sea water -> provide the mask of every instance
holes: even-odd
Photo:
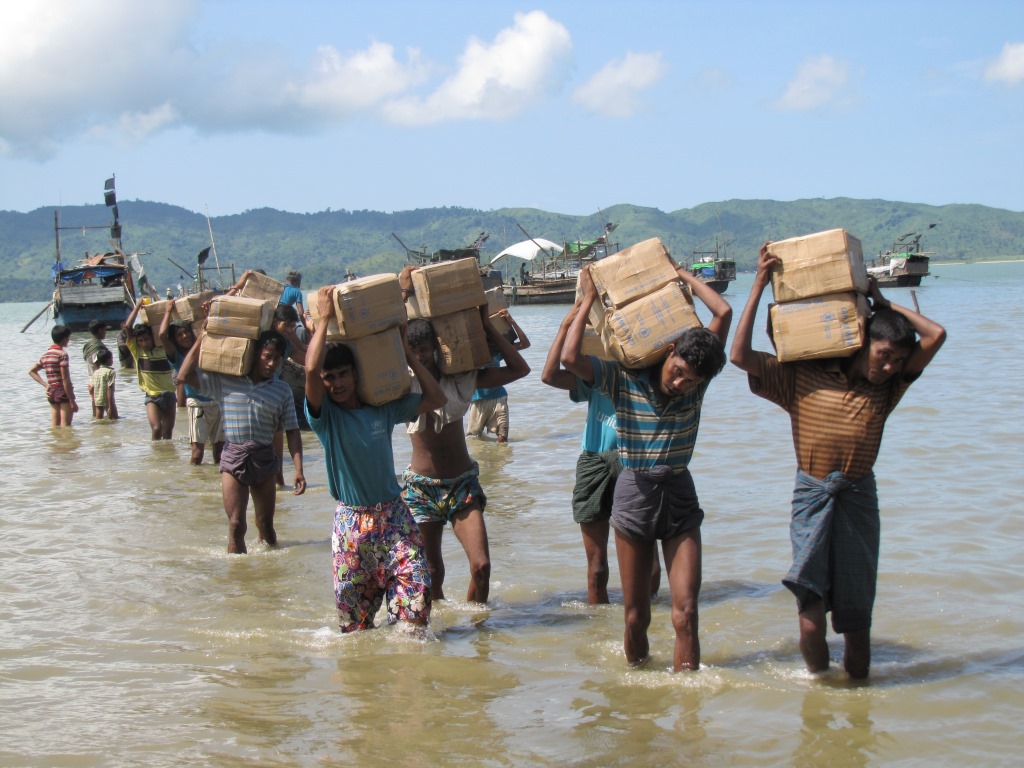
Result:
[[[466,604],[466,558],[449,530],[445,536],[448,601],[436,604],[431,637],[419,640],[387,627],[351,636],[339,635],[332,601],[330,535],[334,504],[327,491],[322,451],[311,433],[303,433],[308,492],[278,494],[279,549],[252,546],[248,556],[228,556],[218,474],[212,465],[190,467],[185,411],[170,442],[153,443],[132,372],[118,372],[119,422],[93,422],[85,406],[71,429],[52,429],[42,389],[25,374],[50,342],[44,320],[19,333],[41,304],[2,304],[0,324],[8,341],[3,368],[0,534],[0,766],[373,765],[517,766],[1010,765],[1024,752],[1024,622],[1022,433],[1024,366],[1020,352],[1024,263],[936,267],[915,294],[923,311],[949,329],[948,343],[889,419],[877,467],[883,527],[870,682],[854,685],[838,670],[817,678],[805,672],[798,649],[794,600],[778,582],[789,565],[788,507],[795,467],[787,417],[779,408],[750,394],[743,374],[729,366],[708,390],[692,469],[706,518],[700,620],[703,666],[697,674],[672,674],[670,607],[665,588],[653,605],[650,664],[630,669],[621,654],[623,615],[613,554],[610,606],[587,606],[583,549],[569,504],[585,409],[539,381],[544,356],[566,307],[513,307],[531,341],[529,378],[510,385],[511,442],[470,439],[489,501],[486,516],[493,565],[491,601],[486,607]],[[69,349],[79,402],[88,403],[80,333]],[[752,277],[742,274],[726,295],[739,317]],[[395,430],[396,469],[409,459],[408,437]],[[910,289],[889,289],[889,298],[910,306]],[[766,348],[763,306],[756,327],[757,347]],[[842,642],[831,635],[833,659],[841,658]]]

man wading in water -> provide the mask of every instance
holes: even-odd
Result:
[[[870,627],[876,585],[880,527],[874,468],[886,418],[942,346],[947,333],[940,325],[911,310],[895,305],[883,298],[872,278],[870,285],[873,314],[868,323],[868,344],[851,358],[780,363],[775,355],[752,350],[752,329],[761,296],[779,259],[768,252],[769,242],[761,247],[754,283],[736,331],[730,356],[732,362],[747,373],[752,392],[779,405],[790,414],[797,466],[790,527],[794,564],[782,582],[797,596],[801,652],[810,672],[822,672],[829,668],[826,615],[831,610],[833,630],[845,636],[844,668],[852,678],[866,678],[870,663]]]

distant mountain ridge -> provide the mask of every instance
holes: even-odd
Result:
[[[407,259],[393,232],[410,248],[431,251],[468,245],[483,231],[491,233],[481,257],[492,257],[507,245],[525,239],[517,224],[534,236],[558,242],[595,239],[610,221],[618,225],[611,238],[625,246],[653,236],[661,237],[676,260],[685,263],[693,250],[707,250],[728,243],[727,252],[742,270],[753,269],[760,243],[840,227],[862,239],[866,259],[873,257],[906,232],[925,231],[922,244],[936,261],[975,261],[1024,255],[1024,213],[974,205],[935,206],[879,200],[835,198],[790,201],[736,200],[709,203],[672,212],[622,203],[588,216],[573,216],[520,207],[487,211],[449,207],[393,212],[330,210],[302,215],[266,208],[210,218],[220,265],[234,264],[236,275],[248,268],[260,268],[280,279],[291,268],[304,272],[303,289],[341,281],[348,269],[359,275],[398,270]],[[160,291],[190,279],[182,268],[194,270],[198,252],[210,244],[206,218],[201,214],[163,203],[123,200],[118,203],[126,252],[140,251],[150,280]],[[42,208],[26,213],[0,211],[0,301],[48,300],[50,293],[50,271],[54,256],[53,208]],[[107,230],[62,231],[62,253],[65,264],[76,262],[85,252],[109,250]],[[111,221],[110,210],[99,204],[61,208],[61,226],[97,226]]]

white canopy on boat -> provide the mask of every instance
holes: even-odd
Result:
[[[503,259],[516,258],[531,261],[538,257],[545,258],[550,258],[555,255],[562,253],[563,247],[543,238],[537,238],[518,242],[506,248],[491,260],[492,265]]]

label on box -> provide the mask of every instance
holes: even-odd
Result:
[[[674,343],[685,330],[702,326],[688,291],[680,283],[675,282],[620,308],[607,310],[603,318],[603,326],[599,329],[606,348],[624,366],[632,368],[645,368],[659,361],[664,355],[665,349]]]

